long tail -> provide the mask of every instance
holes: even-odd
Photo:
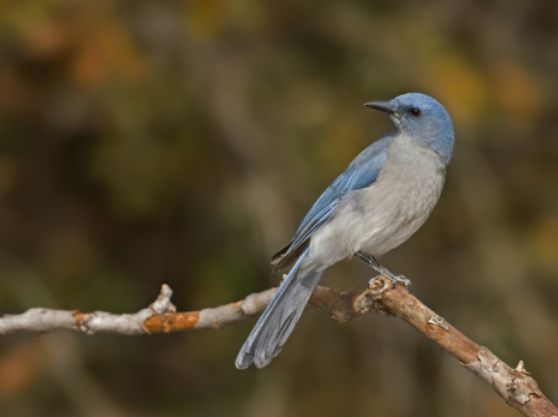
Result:
[[[276,294],[258,320],[241,349],[236,359],[235,364],[238,369],[244,369],[254,363],[257,368],[261,368],[269,364],[274,357],[278,355],[282,347],[292,332],[321,277],[322,272],[309,272],[299,276],[300,268],[303,261],[307,257],[308,249],[298,259],[280,286]]]

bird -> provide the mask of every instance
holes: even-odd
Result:
[[[265,367],[277,356],[299,320],[313,292],[327,268],[344,259],[358,257],[378,273],[391,279],[395,287],[398,283],[409,286],[410,282],[405,276],[394,274],[376,259],[407,241],[424,224],[438,201],[445,183],[446,169],[452,157],[454,145],[454,131],[451,117],[443,105],[432,97],[422,93],[410,92],[388,100],[366,102],[364,106],[386,113],[392,121],[395,129],[367,146],[325,190],[314,203],[299,225],[291,241],[272,258],[272,263],[278,271],[291,266],[271,301],[259,318],[238,354],[234,365],[239,369],[245,369],[252,365],[258,368]]]

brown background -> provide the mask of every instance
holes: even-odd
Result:
[[[163,281],[172,285],[179,308],[190,309],[228,302],[276,282],[268,264],[269,256],[288,240],[301,217],[321,191],[361,149],[391,127],[386,117],[361,108],[366,100],[385,99],[407,91],[423,91],[441,99],[454,117],[457,141],[445,192],[430,220],[410,242],[382,259],[387,266],[414,279],[413,292],[455,325],[513,365],[522,358],[553,401],[558,403],[558,3],[553,1],[266,1],[259,0],[121,1],[20,0],[1,4],[0,22],[0,312],[19,312],[31,306],[132,311],[149,304]],[[61,335],[17,335],[0,338],[0,406],[2,416],[348,416],[515,416],[490,389],[401,321],[369,315],[342,326],[332,322],[323,311],[309,310],[283,352],[266,370],[238,372],[233,366],[234,358],[253,321],[218,331],[151,337]],[[372,273],[356,261],[334,267],[325,282],[341,288],[361,287]]]

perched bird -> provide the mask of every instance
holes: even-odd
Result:
[[[411,237],[425,222],[439,199],[445,180],[445,171],[453,153],[454,133],[451,118],[443,106],[432,97],[418,93],[407,93],[386,101],[370,101],[364,106],[388,113],[395,126],[395,130],[370,145],[357,156],[340,176],[335,179],[316,201],[302,221],[290,243],[275,255],[272,262],[280,269],[294,264],[280,286],[275,296],[260,317],[238,354],[235,364],[237,368],[244,369],[253,364],[259,368],[266,366],[279,352],[294,328],[325,269],[346,258],[358,256],[379,273],[390,278],[395,283],[411,284],[406,278],[392,273],[375,259],[397,247]]]

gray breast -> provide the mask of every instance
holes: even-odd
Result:
[[[407,139],[394,145],[398,148],[391,149],[390,155],[376,183],[362,192],[357,205],[354,210],[362,214],[362,223],[363,229],[360,238],[355,243],[359,250],[364,250],[375,256],[379,256],[395,248],[412,236],[422,225],[426,221],[439,198],[443,187],[445,176],[445,166],[434,152],[415,144]]]
[[[393,143],[389,156],[384,165],[376,182],[367,188],[349,193],[340,206],[333,219],[316,232],[310,241],[310,252],[308,263],[325,267],[333,264],[346,257],[350,257],[358,251],[364,251],[375,256],[380,256],[398,246],[409,238],[425,222],[439,198],[445,178],[445,166],[434,152],[415,144],[405,138]]]

